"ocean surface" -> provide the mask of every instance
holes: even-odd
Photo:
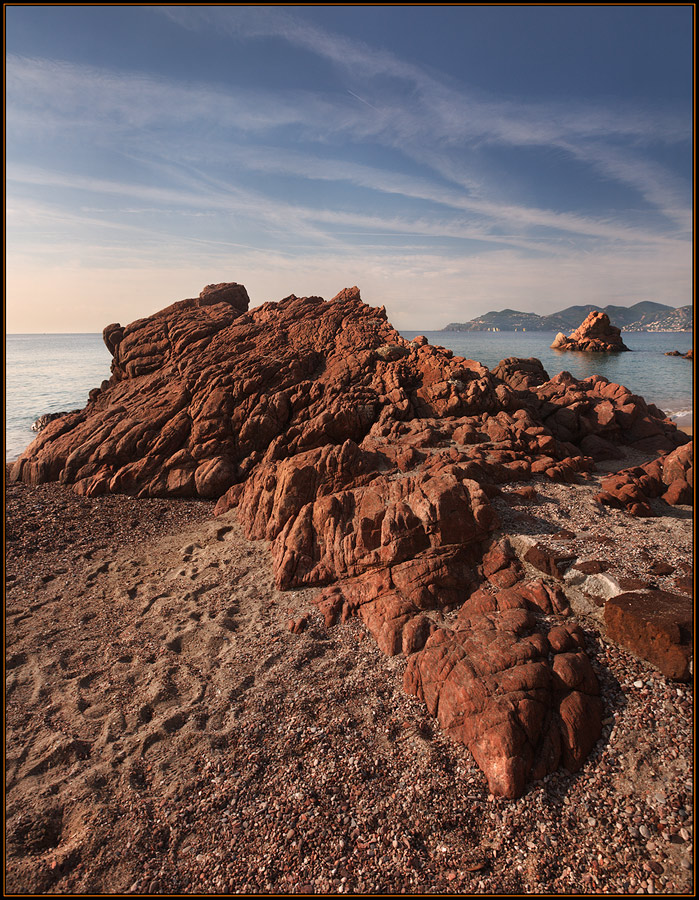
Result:
[[[685,425],[692,424],[693,394],[693,364],[685,360],[664,355],[666,351],[677,350],[683,353],[692,347],[692,333],[623,333],[623,339],[633,352],[606,355],[553,351],[548,348],[556,335],[552,332],[406,332],[402,334],[409,339],[424,333],[431,343],[449,348],[456,354],[477,360],[491,368],[505,357],[538,357],[551,377],[564,369],[578,378],[599,374],[624,385]],[[103,343],[101,334],[16,334],[6,336],[6,461],[15,459],[36,436],[31,430],[32,423],[41,414],[85,407],[89,392],[110,375],[111,356]]]
[[[101,334],[6,334],[5,376],[6,396],[5,461],[16,459],[36,436],[31,430],[32,423],[42,414],[83,408],[87,402],[89,392],[110,376],[111,355],[104,344]]]

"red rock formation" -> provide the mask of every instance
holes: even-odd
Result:
[[[608,636],[657,667],[670,679],[690,681],[693,650],[693,602],[691,597],[655,590],[623,593],[606,602],[604,613]]]
[[[359,614],[385,653],[410,655],[406,687],[422,696],[449,731],[472,748],[495,793],[516,796],[530,777],[540,778],[560,763],[577,768],[600,733],[598,690],[578,631],[563,623],[568,608],[561,590],[544,581],[521,585],[522,569],[506,545],[491,542],[499,521],[489,501],[506,482],[528,480],[534,474],[569,482],[594,466],[592,455],[618,443],[670,451],[687,440],[661,412],[623,388],[597,376],[580,382],[565,372],[551,379],[537,360],[506,359],[493,371],[418,338],[408,343],[390,325],[383,310],[364,306],[355,287],[330,300],[291,297],[247,312],[248,296],[239,284],[207,286],[198,299],[185,300],[129,326],[109,325],[103,336],[113,356],[112,376],[91,394],[87,408],[50,423],[12,468],[11,479],[34,483],[59,479],[87,496],[116,491],[141,496],[195,496],[217,498],[216,514],[237,506],[247,537],[270,539],[277,586],[326,586],[317,601],[328,623]],[[484,578],[491,579],[496,595],[480,589]],[[456,622],[446,618],[460,608]]]
[[[32,423],[31,430],[35,432],[40,432],[51,422],[63,416],[80,412],[80,410],[73,410],[71,411],[64,411],[42,414]]]
[[[624,509],[632,515],[649,517],[654,514],[650,503],[651,499],[660,497],[671,505],[693,505],[693,440],[688,443],[641,466],[624,469],[602,481],[601,490],[595,497],[596,501],[615,508]]]
[[[421,652],[410,657],[404,683],[407,690],[424,700],[431,714],[436,715],[445,731],[466,744],[488,776],[491,791],[500,796],[517,797],[529,778],[540,778],[557,768],[561,761],[571,772],[579,768],[600,734],[601,703],[597,681],[584,650],[584,637],[579,627],[562,624],[545,627],[540,613],[566,612],[564,595],[540,581],[492,594],[484,590],[477,591],[463,604],[453,626],[434,629]],[[579,728],[582,721],[586,722],[589,730]]]
[[[598,311],[593,311],[586,318],[580,326],[568,338],[562,333],[558,333],[552,344],[551,349],[591,352],[615,352],[626,351],[630,349],[622,342],[620,329],[611,325],[608,314]]]

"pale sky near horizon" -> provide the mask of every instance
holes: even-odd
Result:
[[[127,323],[198,292],[207,283],[236,280],[246,286],[253,305],[295,294],[330,296],[357,283],[366,302],[385,306],[398,329],[432,330],[504,307],[546,314],[576,303],[629,305],[647,299],[678,307],[693,302],[693,6],[218,6],[36,6],[6,5],[6,332],[95,332],[112,322]]]

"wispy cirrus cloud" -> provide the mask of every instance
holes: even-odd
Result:
[[[333,33],[282,7],[187,7],[157,8],[182,28],[223,34],[240,43],[275,41],[275,48],[290,46],[330,64],[338,77],[314,89],[289,82],[273,87],[124,70],[98,64],[7,55],[7,181],[13,252],[26,259],[34,252],[55,263],[72,246],[86,267],[136,264],[162,270],[188,254],[214,269],[235,269],[235,278],[270,288],[297,267],[327,283],[327,272],[346,273],[349,281],[380,286],[402,306],[395,318],[421,327],[420,283],[439,297],[440,319],[458,318],[455,298],[466,283],[474,315],[498,304],[540,309],[566,295],[573,302],[588,302],[593,291],[607,285],[606,303],[651,298],[680,303],[691,294],[691,183],[664,163],[658,148],[688,147],[692,129],[685,113],[670,106],[639,107],[614,101],[603,103],[520,101],[484,93],[370,44]],[[550,167],[560,166],[559,190],[546,189]],[[49,233],[53,250],[41,247]],[[265,265],[279,272],[275,282]]]
[[[154,311],[176,298],[196,295],[204,283],[235,278],[246,285],[253,304],[280,299],[292,292],[300,296],[314,294],[330,298],[344,287],[359,283],[365,302],[386,306],[392,323],[401,329],[436,329],[452,321],[464,321],[490,309],[514,308],[551,312],[564,306],[592,302],[624,304],[650,298],[677,305],[688,285],[683,274],[691,264],[691,250],[675,248],[669,253],[605,253],[589,259],[572,248],[570,254],[548,259],[543,268],[539,259],[522,257],[516,250],[505,249],[446,260],[443,254],[400,248],[376,256],[356,250],[343,253],[308,251],[301,256],[263,248],[222,247],[216,243],[186,238],[136,250],[112,244],[83,244],[78,255],[69,241],[51,259],[38,265],[34,252],[14,254],[8,264],[7,287],[16,302],[8,308],[7,331],[21,331],[21,310],[34,304],[37,296],[71,295],[71,303],[91,311],[83,320],[84,330],[99,331],[108,320],[130,321]],[[55,324],[47,320],[43,330],[65,330],[65,310],[55,309]],[[98,296],[108,305],[109,316],[93,302]],[[84,257],[95,257],[96,265],[85,265]]]
[[[625,245],[669,247],[677,243],[678,239],[620,224],[552,211],[457,197],[452,190],[432,188],[428,182],[402,177],[384,179],[382,172],[371,168],[297,157],[280,160],[273,152],[266,158],[257,151],[246,151],[247,164],[262,171],[297,175],[310,179],[343,181],[433,204],[437,211],[401,217],[348,212],[340,209],[323,209],[269,199],[262,194],[216,179],[213,184],[188,174],[186,187],[162,188],[61,173],[27,167],[16,167],[9,179],[9,183],[72,189],[83,193],[158,202],[203,215],[243,215],[260,226],[287,230],[292,223],[296,236],[340,249],[336,230],[348,226],[359,230],[355,234],[394,234],[441,238],[451,238],[516,247],[552,254],[561,253],[561,235],[565,235],[562,252],[569,253],[569,235]],[[81,216],[69,217],[72,221],[106,225],[109,219],[98,220]],[[443,207],[450,212],[476,214],[467,219],[460,215],[445,218]],[[536,229],[544,231],[538,239],[526,237],[527,233]],[[43,217],[52,215],[49,207],[44,207]],[[150,211],[163,212],[165,208],[156,206]],[[336,229],[332,233],[321,225]],[[127,213],[121,206],[116,212]]]
[[[483,92],[471,91],[440,73],[439,78],[417,65],[404,61],[391,52],[328,31],[283,8],[273,7],[165,7],[159,10],[183,28],[224,32],[237,39],[273,38],[294,45],[331,62],[358,84],[374,82],[377,92],[391,96],[381,79],[391,79],[413,88],[409,99],[432,112],[428,119],[430,130],[438,123],[437,137],[451,137],[456,140],[481,138],[523,144],[552,143],[566,136],[602,137],[621,136],[672,142],[691,138],[691,128],[683,113],[662,108],[626,109],[615,103],[606,108],[591,104],[517,102],[486,97]]]

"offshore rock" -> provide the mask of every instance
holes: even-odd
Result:
[[[328,303],[319,297],[290,297],[248,311],[248,295],[240,284],[209,285],[199,294],[125,327],[107,326],[103,338],[113,357],[111,375],[84,409],[51,422],[13,466],[10,478],[31,483],[60,480],[82,494],[125,493],[142,497],[195,496],[216,499],[216,515],[235,507],[247,537],[271,540],[275,581],[280,588],[320,585],[317,603],[327,623],[359,615],[385,653],[409,655],[406,688],[424,699],[450,733],[470,746],[496,794],[516,797],[529,779],[542,777],[561,764],[577,768],[600,734],[600,700],[580,631],[566,625],[568,606],[560,586],[558,566],[543,565],[544,580],[522,584],[523,569],[506,544],[492,541],[500,522],[490,502],[501,485],[539,475],[555,481],[574,482],[609,444],[670,452],[688,440],[661,412],[624,388],[596,375],[580,382],[565,372],[551,379],[538,360],[505,359],[494,371],[419,338],[408,342],[389,324],[384,310],[365,306],[356,287],[345,289]]]
[[[620,329],[611,325],[609,317],[605,312],[593,311],[586,318],[580,326],[567,337],[562,333],[558,333],[552,344],[551,349],[591,352],[616,352],[626,351],[630,349],[622,342]]]

